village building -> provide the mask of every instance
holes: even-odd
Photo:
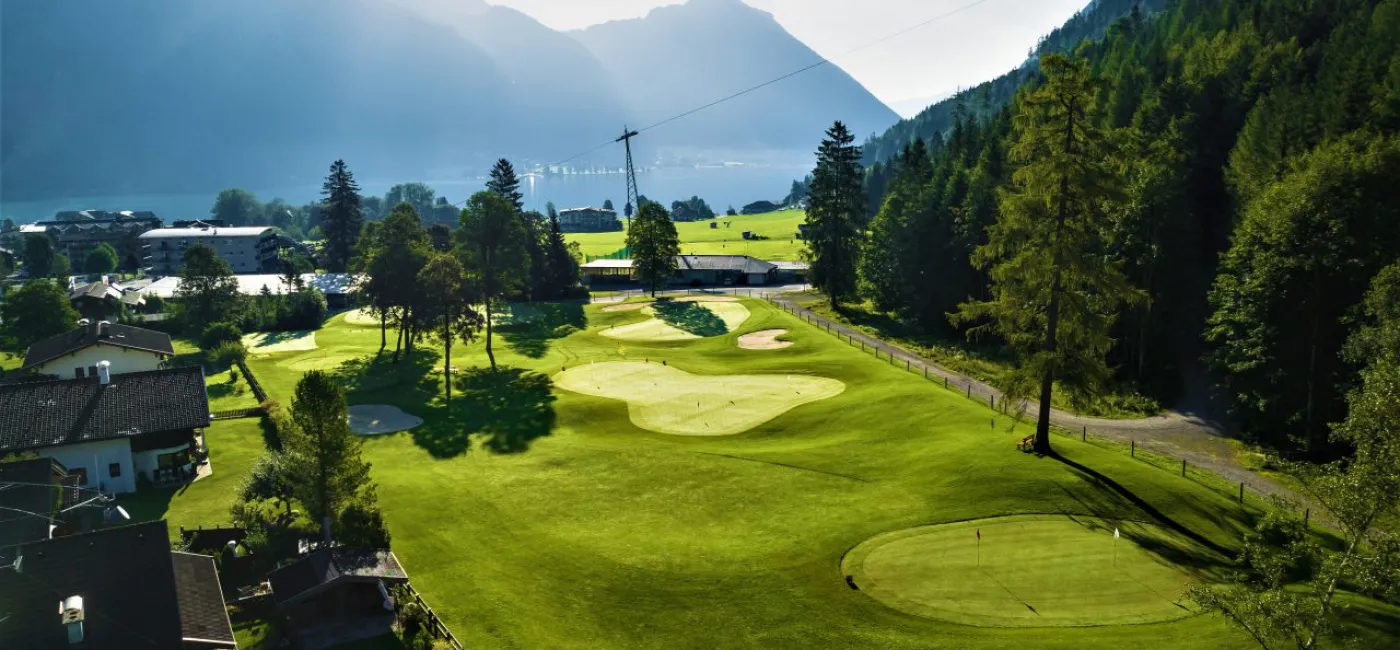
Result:
[[[96,375],[78,379],[29,381],[0,385],[0,455],[33,456],[58,460],[78,485],[112,494],[135,492],[140,483],[179,482],[196,476],[202,451],[200,437],[211,421],[203,368],[196,366],[112,375],[106,362],[98,362]]]
[[[174,355],[172,340],[169,335],[162,332],[102,321],[83,319],[75,329],[34,343],[27,350],[22,370],[58,378],[74,378],[97,377],[100,362],[108,362],[108,372],[113,375],[157,370]]]
[[[669,282],[670,286],[758,286],[772,284],[781,280],[776,264],[746,256],[724,255],[679,255],[677,259],[677,270]],[[632,259],[599,259],[582,265],[581,270],[585,284],[603,284],[635,281]]]
[[[563,210],[559,212],[559,220],[561,231],[567,233],[606,232],[613,232],[622,230],[622,223],[617,217],[616,211],[604,208],[584,207]]]
[[[139,648],[159,650],[211,650],[237,647],[213,557],[170,550],[167,522],[160,520],[31,542],[18,546],[13,566],[0,572],[0,636],[6,648],[33,650],[129,650]]]
[[[49,237],[58,253],[64,255],[75,264],[81,264],[94,249],[103,244],[108,244],[116,251],[119,267],[138,269],[144,256],[141,236],[145,233],[162,227],[163,220],[150,211],[123,211],[83,210],[58,212],[54,220],[22,225],[19,229],[19,236],[34,233],[43,234]]]
[[[324,647],[328,642],[343,643],[385,634],[395,620],[395,608],[390,587],[408,583],[408,576],[393,553],[386,549],[357,549],[334,547],[319,550],[301,559],[270,572],[268,578],[276,605],[299,635],[304,645],[311,647]]]
[[[12,565],[17,556],[14,551],[20,544],[48,539],[59,534],[67,534],[73,531],[65,524],[78,495],[75,480],[61,463],[48,457],[0,462],[0,519],[4,519],[4,525],[0,525],[0,566]]]
[[[355,285],[363,276],[345,273],[309,273],[300,275],[300,286],[318,290],[326,297],[328,305],[333,309],[350,305],[350,295]],[[259,296],[265,292],[272,295],[281,295],[295,291],[297,287],[289,286],[284,276],[277,274],[243,274],[234,276],[241,294],[247,296]],[[177,294],[182,281],[179,276],[168,276],[160,279],[139,290],[143,296],[157,296],[166,300],[178,298]]]
[[[196,226],[185,228],[166,228],[145,232],[140,238],[145,250],[145,263],[148,273],[155,275],[177,275],[183,267],[185,251],[193,244],[207,244],[225,261],[235,274],[268,273],[278,271],[280,249],[290,241],[276,228],[264,226],[240,227],[217,227],[202,222]]]

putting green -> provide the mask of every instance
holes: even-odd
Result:
[[[344,319],[345,323],[358,326],[371,326],[378,327],[381,321],[368,309],[362,308],[346,312]]]
[[[1181,599],[1191,577],[1145,546],[1204,558],[1212,553],[1153,525],[1057,515],[1023,515],[919,527],[879,535],[853,548],[842,561],[843,571],[860,591],[895,609],[911,614],[964,624],[1003,627],[1114,625],[1165,621],[1193,615]],[[1123,535],[1114,539],[1115,525]],[[977,532],[981,534],[979,559]]]
[[[738,434],[760,425],[798,406],[838,395],[845,389],[845,383],[833,379],[800,375],[696,375],[659,363],[627,361],[599,363],[574,367],[556,375],[553,380],[557,386],[582,394],[621,400],[627,403],[630,420],[636,426],[661,433],[692,436],[718,436]]]
[[[242,342],[249,352],[256,355],[267,355],[285,352],[308,351],[317,349],[315,332],[311,331],[291,332],[256,333],[243,335]]]
[[[641,309],[642,313],[653,317],[642,322],[602,330],[602,336],[620,340],[661,342],[690,340],[727,334],[742,325],[750,316],[749,310],[741,303],[730,301],[695,300],[691,301],[665,301],[652,304]]]

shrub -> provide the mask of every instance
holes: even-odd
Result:
[[[288,412],[283,409],[277,400],[269,399],[261,405],[264,413],[261,423],[265,446],[271,451],[278,452],[282,451],[282,440],[291,430],[295,425]]]
[[[372,497],[358,499],[352,502],[341,511],[335,535],[336,541],[347,546],[359,548],[390,548],[390,534],[384,522],[382,513]]]
[[[205,354],[210,366],[217,369],[230,368],[246,358],[247,350],[240,341],[222,343]]]
[[[324,296],[321,292],[314,289],[307,289],[287,295],[281,304],[275,325],[276,329],[286,331],[310,330],[319,329],[325,319],[328,307]]]
[[[213,350],[223,344],[233,342],[242,342],[242,332],[236,324],[225,322],[211,324],[206,327],[201,334],[199,344],[200,349],[206,351]]]
[[[166,309],[166,302],[161,296],[153,294],[147,294],[143,297],[145,298],[144,310],[148,313],[163,313]]]

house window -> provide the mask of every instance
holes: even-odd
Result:
[[[76,477],[78,485],[87,485],[88,483],[86,468],[84,467],[77,467],[69,470],[70,476]]]
[[[75,370],[75,378],[82,379],[85,375],[83,367],[77,367],[73,370]]]
[[[96,365],[88,366],[88,377],[96,377],[98,374]]]
[[[121,475],[121,467],[120,463],[110,463],[109,466],[109,476],[112,478],[119,478]]]

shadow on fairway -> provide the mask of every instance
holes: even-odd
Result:
[[[377,391],[401,386],[417,388],[434,368],[440,366],[441,353],[430,350],[417,349],[407,360],[401,355],[397,364],[392,361],[392,350],[348,360],[328,372],[332,377],[347,393]]]
[[[585,303],[578,301],[553,303],[540,303],[529,305],[529,309],[519,313],[515,309],[500,319],[494,329],[503,335],[507,345],[511,350],[532,359],[542,358],[548,351],[552,341],[566,337],[575,332],[586,328],[587,322],[584,309]]]
[[[484,449],[499,455],[526,452],[535,439],[549,435],[556,417],[553,405],[552,382],[547,376],[516,368],[501,368],[494,372],[488,368],[462,371],[456,379],[451,408],[446,415],[412,431],[414,442],[436,458],[450,458],[462,455],[470,450],[473,436],[481,436],[480,446]]]
[[[1219,554],[1223,558],[1234,558],[1235,552],[1217,544],[1173,519],[1116,481],[1096,470],[1060,455],[1052,453],[1049,457],[1068,466],[1081,478],[1107,488],[1149,516],[1157,523],[1189,539],[1194,542]],[[1196,566],[1207,566],[1215,563],[1203,558],[1190,559],[1190,554],[1183,549],[1175,549],[1187,557],[1181,558],[1181,564]],[[1135,540],[1149,548],[1153,545],[1164,546],[1161,541]],[[1094,513],[1093,505],[1085,503],[1083,499],[1071,493],[1071,497],[1083,504]],[[1166,549],[1157,549],[1162,553],[1170,552]]]
[[[652,307],[657,317],[666,324],[691,334],[703,337],[721,336],[728,333],[728,328],[724,321],[714,312],[701,303],[693,302],[679,302],[664,300],[654,303]]]

